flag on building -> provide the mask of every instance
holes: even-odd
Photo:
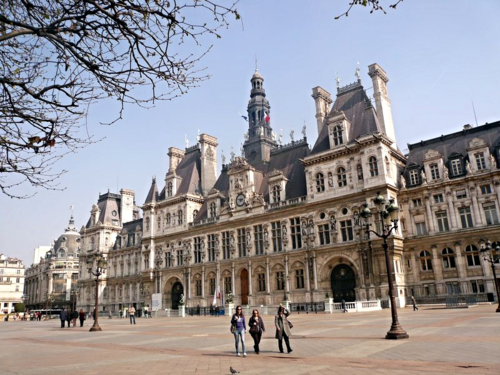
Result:
[[[216,306],[217,302],[217,289],[215,289],[214,292],[213,300],[212,302],[212,306]]]
[[[264,118],[266,123],[270,122],[270,116],[266,111],[265,114]]]

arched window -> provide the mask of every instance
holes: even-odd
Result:
[[[363,174],[363,170],[361,164],[358,164],[357,167],[357,175],[358,181],[362,181],[364,179]]]
[[[340,125],[336,125],[333,129],[333,138],[335,146],[339,145],[343,143],[342,132],[342,128]]]
[[[339,187],[343,187],[347,185],[346,171],[345,168],[341,167],[339,167],[337,171],[338,185]]]
[[[173,186],[172,182],[168,182],[167,187],[167,197],[172,197],[173,191]]]
[[[467,259],[467,263],[469,267],[478,266],[480,266],[480,256],[478,248],[474,245],[468,245],[465,250],[466,255]]]
[[[372,177],[378,176],[378,168],[377,161],[376,157],[373,156],[369,158],[369,165],[370,173]]]
[[[280,193],[281,189],[279,185],[274,185],[272,191],[273,203],[279,203],[281,198],[280,195]]]
[[[210,205],[210,216],[211,218],[215,218],[217,215],[217,207],[216,202],[211,202]]]
[[[316,188],[317,192],[321,192],[325,191],[324,175],[321,173],[317,173],[316,176]]]
[[[168,213],[166,215],[165,221],[166,219],[166,224],[169,225],[171,224],[171,215],[172,214]]]
[[[431,254],[427,251],[422,251],[420,254],[421,270],[424,271],[429,271],[433,269],[432,266],[432,259]]]
[[[442,250],[443,268],[446,269],[452,268],[456,268],[455,259],[455,255],[453,250],[449,248],[446,248]]]
[[[184,211],[180,210],[178,212],[178,224],[181,225],[183,224],[183,212]]]

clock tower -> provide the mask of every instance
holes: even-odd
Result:
[[[250,98],[247,109],[248,117],[248,135],[243,146],[245,157],[251,165],[256,166],[268,163],[270,159],[270,153],[271,149],[277,146],[274,134],[271,127],[271,117],[270,104],[266,98],[266,94],[263,85],[264,79],[256,69],[251,79],[252,89],[251,88]]]

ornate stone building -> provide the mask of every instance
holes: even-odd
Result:
[[[15,312],[15,304],[23,302],[23,289],[25,281],[25,269],[22,261],[19,259],[0,254],[0,313],[6,313]]]
[[[24,292],[26,296],[26,303],[28,308],[46,308],[50,298],[52,307],[72,307],[76,299],[79,266],[80,246],[80,236],[74,224],[73,216],[71,216],[68,226],[60,237],[53,242],[48,251],[38,248],[35,249],[35,255],[41,255],[26,271],[26,281],[24,287]]]
[[[443,296],[453,293],[485,293],[494,291],[491,273],[477,252],[485,239],[496,240],[494,233],[498,226],[499,179],[496,164],[500,135],[500,122],[410,145],[409,155],[404,155],[397,146],[387,87],[388,76],[378,64],[369,65],[374,104],[367,95],[357,69],[357,81],[344,87],[338,86],[335,100],[321,87],[313,88],[318,136],[311,149],[305,136],[285,145],[278,141],[271,125],[271,106],[266,96],[263,77],[256,71],[252,78],[248,114],[248,127],[241,157],[232,154],[227,164],[224,158],[219,174],[217,164],[217,138],[201,133],[196,145],[183,149],[169,148],[169,167],[161,186],[154,178],[142,209],[144,217],[123,215],[123,194],[101,196],[82,235],[85,249],[91,254],[99,248],[108,257],[108,270],[100,289],[101,308],[115,310],[133,304],[138,308],[151,304],[152,293],[162,293],[163,308],[176,308],[183,293],[189,306],[209,306],[218,294],[234,293],[235,303],[254,305],[277,305],[287,296],[293,302],[320,302],[328,294],[338,301],[387,300],[388,281],[381,240],[367,241],[360,219],[360,211],[366,202],[370,205],[378,192],[388,198],[393,198],[401,208],[400,226],[389,240],[398,305],[403,306],[407,296]],[[93,283],[86,271],[82,270],[83,305],[90,308]],[[113,212],[108,206],[113,200],[116,212],[115,219],[104,212]]]

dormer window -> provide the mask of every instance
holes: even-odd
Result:
[[[209,210],[210,214],[210,218],[215,218],[217,215],[217,207],[216,202],[211,202],[210,204],[210,208]]]
[[[477,169],[479,170],[483,170],[486,169],[486,166],[484,154],[483,152],[479,152],[475,154],[474,155],[474,156],[476,160]]]
[[[336,125],[333,129],[333,138],[335,146],[342,144],[343,144],[342,132],[342,128],[340,125]]]
[[[416,185],[418,184],[419,180],[418,170],[414,169],[412,170],[410,170],[409,173],[410,185]]]
[[[455,176],[457,176],[463,174],[463,170],[462,163],[460,159],[454,159],[450,161],[452,175]]]
[[[369,166],[371,177],[375,177],[378,176],[378,166],[376,157],[373,156],[369,158]]]
[[[428,166],[430,167],[429,168],[431,173],[431,178],[432,180],[436,180],[440,178],[440,176],[439,169],[437,164],[432,164]]]
[[[167,197],[172,197],[173,191],[173,186],[172,182],[168,182],[167,187]]]
[[[347,186],[346,170],[342,167],[339,167],[337,171],[338,186],[341,187]]]
[[[323,173],[317,173],[316,176],[316,188],[317,192],[321,192],[325,191],[325,186],[324,177]]]
[[[279,185],[274,185],[272,189],[272,193],[273,203],[279,203],[280,201],[280,192],[281,190]]]

